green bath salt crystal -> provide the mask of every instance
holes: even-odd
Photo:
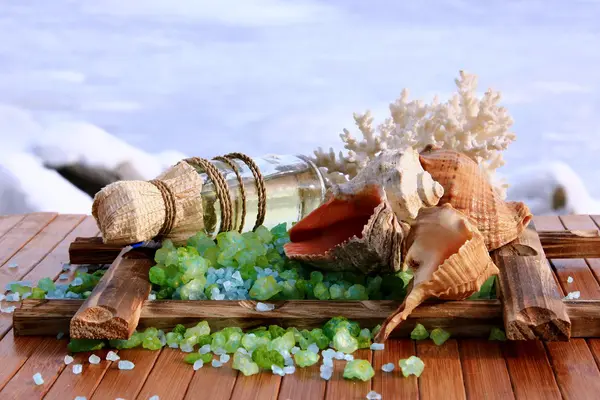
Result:
[[[435,344],[439,346],[443,344],[444,342],[450,338],[450,333],[440,328],[436,328],[431,331],[430,337],[434,342]]]
[[[368,328],[365,328],[361,330],[359,335],[357,339],[358,343],[358,348],[361,349],[370,348],[371,344],[371,333]]]
[[[43,278],[38,281],[37,288],[38,288],[46,292],[48,292],[52,291],[56,289],[56,287],[54,283],[51,278],[45,277],[47,278]]]
[[[504,331],[496,327],[492,327],[489,337],[489,340],[504,341],[508,340],[507,339]]]
[[[170,346],[176,345],[178,346],[183,339],[183,336],[179,333],[173,331],[166,334],[167,345]]]
[[[281,354],[275,350],[270,350],[265,346],[261,346],[256,348],[252,354],[252,360],[261,368],[270,370],[272,365],[276,365],[282,368],[284,367],[285,360]]]
[[[147,336],[143,339],[142,346],[144,348],[150,350],[158,350],[162,348],[162,344],[158,336]]]
[[[241,372],[246,376],[257,374],[260,370],[258,364],[254,362],[250,356],[239,351],[236,351],[233,356],[232,369],[237,370]]]
[[[103,340],[87,339],[71,339],[67,347],[70,352],[83,352],[94,351],[99,350],[105,347],[105,343]]]
[[[411,333],[411,339],[416,340],[424,340],[428,338],[429,337],[429,333],[423,325],[419,323],[417,323],[415,327]]]
[[[347,362],[343,372],[343,379],[358,379],[363,381],[367,381],[371,379],[375,374],[372,365],[366,360],[357,359]]]
[[[318,362],[319,358],[320,358],[319,354],[313,352],[308,350],[300,350],[294,354],[294,360],[297,366],[302,367],[307,367],[313,365]]]
[[[196,336],[199,337],[211,334],[209,325],[207,321],[203,321],[199,323],[196,326],[185,330],[185,331],[183,335],[186,339],[192,336]]]
[[[110,347],[118,349],[128,349],[137,347],[142,345],[143,341],[145,337],[144,333],[139,332],[135,331],[129,339],[125,340],[110,340],[109,343]]]
[[[414,375],[418,377],[422,374],[425,365],[421,359],[415,356],[412,356],[407,359],[403,359],[399,360],[399,365],[402,371],[403,377],[407,377],[411,375]]]
[[[269,299],[274,296],[281,291],[281,286],[277,282],[273,276],[269,275],[269,276],[258,278],[250,290],[249,295],[250,293],[251,298],[263,301]]]
[[[358,340],[350,334],[347,328],[343,328],[338,330],[333,339],[333,347],[338,351],[349,354],[355,352],[358,348]]]
[[[320,350],[323,350],[327,348],[329,344],[330,340],[323,332],[322,329],[316,328],[309,332],[313,342],[318,346]]]

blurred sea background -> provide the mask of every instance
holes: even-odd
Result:
[[[92,199],[56,172],[57,167],[81,163],[114,171],[126,160],[139,176],[150,180],[166,167],[187,156],[211,157],[238,150],[250,155],[312,153],[318,146],[343,150],[339,135],[344,127],[357,133],[351,113],[372,110],[377,124],[390,115],[388,106],[408,87],[411,97],[430,102],[436,93],[443,101],[454,91],[459,69],[478,75],[480,94],[489,88],[502,92],[502,102],[513,118],[517,139],[504,154],[506,166],[497,171],[510,182],[509,199],[526,201],[536,214],[563,213],[600,213],[600,159],[600,1],[488,1],[460,0],[408,2],[384,0],[289,0],[179,0],[98,0],[91,2],[60,0],[0,1],[0,214],[40,211],[90,213]],[[566,206],[552,208],[552,194],[560,186],[567,194]]]

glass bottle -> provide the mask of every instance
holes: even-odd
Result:
[[[252,158],[258,167],[264,181],[266,192],[266,211],[263,226],[270,228],[285,221],[289,230],[292,223],[298,221],[322,204],[325,198],[326,188],[325,179],[314,163],[306,157],[301,155],[268,155],[268,156]],[[202,192],[204,219],[206,233],[214,238],[219,231],[221,224],[221,206],[216,193],[214,185],[205,172],[198,167],[196,167],[204,182]],[[258,213],[258,193],[255,183],[255,178],[250,169],[243,161],[236,159],[229,159],[236,165],[244,186],[246,205],[246,212],[242,233],[254,229]],[[227,183],[232,204],[233,218],[233,230],[238,230],[241,222],[243,202],[240,187],[236,173],[227,163],[217,160],[209,160],[221,173]]]

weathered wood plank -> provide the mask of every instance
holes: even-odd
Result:
[[[137,399],[142,400],[146,400],[157,394],[161,400],[180,400],[184,398],[191,380],[194,374],[193,367],[183,361],[184,355],[179,349],[174,349],[165,347],[158,358],[140,393],[138,394]],[[206,368],[212,368],[209,364]]]
[[[549,231],[538,231],[539,238],[544,250],[546,257],[550,259],[557,258],[595,258],[600,257],[600,234],[598,229],[592,230]]]
[[[564,399],[590,399],[597,398],[600,392],[600,372],[594,360],[593,356],[584,339],[574,339],[566,343],[550,342],[546,344],[547,350],[555,375],[560,390]]]
[[[406,378],[402,374],[398,363],[400,359],[406,359],[416,354],[416,350],[414,341],[403,339],[405,340],[390,339],[385,342],[385,347],[384,351],[373,351],[373,366],[375,371],[375,375],[372,382],[372,390],[382,395],[382,399],[390,399],[394,398],[405,399],[413,399],[418,398],[419,392],[417,378],[412,375]],[[382,364],[393,363],[395,367],[394,371],[390,373],[381,371]]]
[[[0,216],[0,237],[4,236],[7,232],[8,232],[16,225],[21,221],[24,219],[25,215],[21,214],[19,215],[14,215]]]
[[[0,398],[5,399],[41,399],[47,392],[65,366],[63,360],[65,353],[65,344],[51,338],[46,338],[40,341],[34,351],[25,363],[21,367],[4,388],[0,392]],[[44,383],[38,386],[33,382],[33,375],[39,372],[42,376]]]
[[[545,340],[567,340],[571,334],[571,323],[567,314],[566,308],[561,300],[561,294],[552,275],[552,271],[545,257],[533,223],[530,223],[521,235],[514,241],[492,252],[492,257],[500,270],[499,279],[500,293],[503,303],[504,326],[507,337],[512,340],[529,340],[537,338]]]
[[[222,399],[235,399],[235,397],[231,397],[238,375],[238,371],[231,369],[232,361],[219,368],[213,368],[209,366],[204,367],[195,372],[189,385],[185,396],[185,400],[197,400],[200,393],[203,398],[219,400]]]
[[[101,237],[85,237],[81,236],[74,239],[69,248],[69,259],[71,264],[111,264],[116,258],[122,250],[123,246],[117,246],[109,244],[104,244]]]
[[[54,400],[73,399],[80,395],[90,399],[99,384],[112,362],[105,360],[108,350],[103,349],[98,351],[77,353],[73,354],[74,362],[64,368],[44,398],[44,400]],[[89,357],[93,354],[97,355],[102,361],[96,365],[88,363]],[[82,364],[83,368],[82,373],[77,375],[72,372],[74,364]],[[67,353],[65,348],[65,355]]]
[[[250,400],[258,400],[277,399],[282,378],[279,376],[267,371],[265,372],[249,376],[244,376],[242,373],[238,373],[231,397],[231,399]]]
[[[466,399],[466,395],[463,378],[457,342],[455,339],[450,339],[440,346],[435,345],[432,341],[421,341],[417,342],[417,356],[422,359],[425,365],[425,369],[419,379],[419,387],[420,399],[426,400],[430,399],[434,400],[444,398],[460,400],[461,399]]]
[[[127,258],[126,250],[116,259],[70,322],[70,337],[75,338],[100,339],[104,338],[111,339],[125,339],[129,338],[137,326],[143,303],[148,297],[151,287],[148,276],[148,272],[153,263],[147,258]],[[131,253],[137,253],[133,249]]]
[[[93,400],[113,400],[117,398],[134,399],[140,391],[155,363],[161,351],[152,351],[141,348],[123,350],[118,353],[122,360],[127,360],[132,362],[136,365],[133,370],[118,370],[118,362],[112,362],[91,398]]]
[[[54,213],[36,213],[32,214],[29,214],[18,223],[11,229],[10,234],[0,237],[0,266],[4,265],[8,260],[12,257],[59,214]]]
[[[39,338],[15,337],[13,336],[12,332],[8,332],[0,342],[0,358],[1,362],[0,375],[0,389],[4,388],[5,386],[23,365],[38,346],[40,341]]]
[[[503,352],[511,378],[513,389],[517,400],[558,400],[562,398],[543,345],[541,341],[537,341],[520,342],[522,341],[509,342],[503,343]]]
[[[359,322],[362,326],[371,328],[378,324],[397,308],[399,303],[395,301],[334,301],[302,300],[273,302],[277,308],[270,312],[255,311],[254,301],[202,301],[159,300],[143,302],[138,328],[155,327],[161,329],[172,329],[178,322],[190,327],[202,320],[207,320],[212,329],[221,329],[227,326],[238,326],[242,328],[252,328],[264,325],[278,324],[285,327],[292,326],[302,329],[320,327],[332,317],[342,315]],[[423,304],[414,311],[406,322],[394,331],[394,335],[408,337],[417,322],[446,329],[456,336],[469,337],[487,337],[492,326],[499,326],[502,322],[500,303],[496,301],[479,300],[459,302],[435,302]],[[14,312],[14,327],[17,335],[45,335],[65,332],[70,320],[82,304],[82,300],[40,300],[26,299],[20,308]]]
[[[501,400],[510,399],[514,399],[514,395],[507,367],[499,344],[485,340],[459,340],[459,349],[467,399],[485,399],[490,400],[497,399]]]
[[[600,339],[588,339],[587,342],[588,346],[590,350],[593,355],[597,365],[600,369]]]
[[[310,367],[301,368],[297,366],[295,374],[287,375],[282,378],[278,399],[283,400],[323,399],[326,388],[326,381],[320,378],[320,366],[323,362],[321,355],[318,362]]]
[[[366,395],[371,391],[371,381],[364,382],[359,380],[355,381],[347,380],[343,378],[343,371],[347,362],[345,361],[333,359],[334,371],[332,377],[327,383],[325,398],[325,400],[352,399],[365,399]],[[353,355],[355,359],[363,359],[372,362],[372,351],[367,349],[357,350]]]

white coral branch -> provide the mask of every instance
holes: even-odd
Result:
[[[354,113],[354,120],[364,139],[358,140],[345,128],[340,136],[347,154],[340,152],[337,157],[333,149],[326,153],[320,148],[315,153],[313,160],[325,173],[331,182],[340,182],[352,178],[371,160],[383,150],[412,147],[419,151],[429,145],[456,150],[462,152],[478,162],[489,178],[495,185],[496,189],[504,198],[507,186],[505,182],[494,182],[495,170],[505,164],[501,154],[515,138],[514,133],[510,132],[513,121],[505,108],[498,105],[501,98],[500,93],[489,89],[480,100],[476,95],[477,79],[475,75],[460,71],[460,76],[455,80],[457,90],[447,102],[441,104],[436,96],[430,104],[417,100],[409,101],[409,93],[407,89],[403,90],[400,97],[389,106],[391,116],[374,130],[372,114],[368,111],[363,114]]]

